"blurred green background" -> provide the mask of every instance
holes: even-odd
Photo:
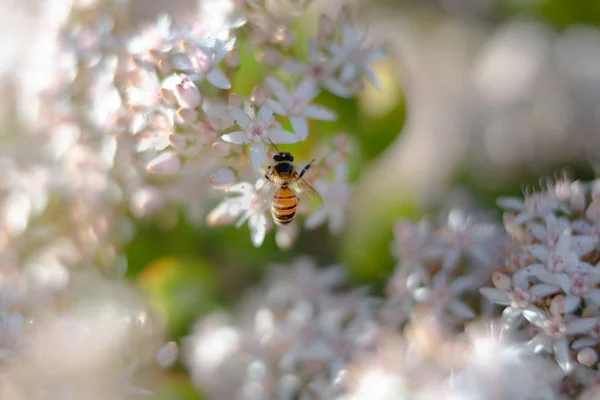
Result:
[[[380,284],[392,271],[395,263],[389,253],[393,223],[400,218],[418,219],[422,214],[436,212],[436,204],[424,206],[418,194],[413,189],[392,190],[382,183],[376,190],[361,191],[361,199],[351,211],[343,234],[333,237],[325,226],[313,231],[303,230],[295,246],[289,251],[281,251],[276,247],[272,233],[268,235],[262,247],[254,249],[246,225],[239,229],[234,227],[212,228],[191,226],[182,214],[174,227],[165,228],[161,220],[138,222],[136,236],[126,249],[129,267],[128,278],[136,282],[158,312],[167,322],[169,339],[178,341],[190,331],[195,321],[218,308],[234,308],[246,288],[259,282],[265,267],[272,263],[290,260],[299,255],[312,255],[320,266],[340,262],[347,266],[352,282]],[[375,66],[383,87],[379,92],[368,86],[364,96],[347,101],[324,93],[316,101],[335,110],[340,118],[334,123],[311,122],[311,133],[308,142],[286,148],[294,153],[297,159],[310,159],[310,152],[319,141],[341,132],[349,132],[357,142],[357,153],[350,158],[351,179],[359,189],[373,179],[372,165],[380,161],[382,154],[400,140],[410,108],[396,65],[398,61],[393,58]],[[545,22],[559,31],[577,24],[600,25],[600,2],[587,0],[527,0],[488,1],[491,5],[481,14],[453,14],[453,9],[444,8],[442,2],[424,1],[419,5],[436,11],[445,18],[457,20],[464,24],[484,24],[492,27],[513,18],[526,17]],[[540,176],[551,176],[564,168],[570,169],[572,177],[589,179],[594,176],[592,167],[585,160],[551,163],[513,173],[499,184],[482,185],[473,175],[480,162],[466,157],[449,172],[450,180],[443,183],[448,187],[458,186],[467,190],[481,207],[497,213],[495,198],[499,195],[521,195],[523,186],[538,184]],[[200,399],[200,394],[193,389],[182,366],[178,364],[158,390],[159,399]],[[233,91],[247,96],[254,85],[261,83],[264,72],[252,53],[242,50],[242,66],[234,81]],[[293,50],[300,56],[307,50],[303,45],[314,27],[314,15],[294,26],[299,45]],[[371,3],[368,7],[402,11],[414,6],[415,2],[387,0]],[[389,179],[413,172],[388,169]],[[387,170],[380,166],[376,173],[380,175]],[[377,24],[377,19],[371,19],[368,24]],[[464,1],[465,7],[474,2]]]

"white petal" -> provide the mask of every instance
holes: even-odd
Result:
[[[257,118],[263,122],[268,125],[272,122],[274,118],[274,114],[272,109],[265,102],[260,108],[258,113]]]
[[[266,99],[265,101],[272,110],[277,114],[283,116],[287,116],[288,114],[284,107],[278,102],[272,99]]]
[[[236,131],[220,136],[222,137],[220,138],[226,142],[236,144],[246,144],[250,142],[247,133],[244,131]]]
[[[466,319],[473,319],[476,315],[472,309],[462,302],[458,300],[454,300],[449,303],[449,308],[453,315]]]
[[[303,63],[296,60],[287,60],[283,62],[282,66],[281,66],[283,70],[285,70],[294,74],[303,74],[306,70],[306,65]]]
[[[418,302],[427,302],[431,300],[432,298],[432,292],[429,288],[425,288],[421,287],[414,290],[413,294],[413,298]]]
[[[293,116],[289,118],[289,119],[292,126],[297,136],[299,141],[305,141],[308,136],[309,130],[307,121],[305,117],[301,116]]]
[[[251,236],[254,247],[260,247],[264,241],[266,234],[267,221],[265,215],[261,213],[262,214],[255,214],[250,217],[249,221],[249,225],[251,232]]]
[[[306,104],[310,103],[319,93],[319,88],[315,81],[306,77],[294,90],[294,95],[298,96],[304,100]]]
[[[600,289],[590,289],[586,294],[585,298],[588,300],[597,304],[600,304]]]
[[[353,64],[344,64],[341,69],[340,76],[340,80],[343,82],[348,82],[354,80],[358,74],[358,68]]]
[[[164,152],[149,162],[146,167],[149,172],[161,174],[172,174],[178,172],[181,168],[182,164],[179,155],[175,152]]]
[[[596,247],[596,243],[597,241],[594,237],[590,236],[573,236],[571,239],[571,249],[576,252],[580,256],[586,254],[591,251]]]
[[[563,273],[555,273],[554,276],[557,283],[565,293],[569,293],[571,290],[571,281],[568,275]]]
[[[527,246],[527,250],[529,250],[536,259],[542,262],[546,262],[548,259],[548,251],[545,245],[532,245],[531,246]]]
[[[598,323],[598,318],[578,318],[573,321],[567,324],[567,332],[570,334],[582,334],[588,331],[594,327]]]
[[[470,276],[463,276],[455,279],[449,286],[450,292],[454,295],[460,294],[473,287],[474,279]]]
[[[381,89],[381,85],[377,76],[373,71],[371,68],[363,68],[363,73],[365,76],[371,83],[375,88],[379,90]]]
[[[239,107],[238,107],[233,106],[229,108],[229,111],[235,123],[245,130],[247,130],[249,127],[251,120],[247,113]]]
[[[327,121],[335,121],[337,118],[337,114],[331,110],[325,107],[318,105],[312,104],[307,106],[304,110],[304,114],[307,118],[316,120]]]
[[[501,207],[505,209],[516,211],[521,211],[524,207],[524,201],[520,199],[512,197],[499,197],[496,203]]]
[[[442,269],[446,271],[451,270],[455,268],[459,259],[461,255],[461,250],[458,248],[451,248],[445,255],[443,259],[442,268]]]
[[[598,340],[591,338],[583,338],[574,341],[571,346],[571,348],[577,350],[582,348],[595,346],[598,342]]]
[[[252,164],[255,169],[259,169],[265,159],[266,155],[266,148],[264,143],[256,143],[251,145],[250,149],[250,153]]]
[[[578,296],[570,295],[566,295],[564,301],[564,312],[567,313],[571,313],[575,311],[579,306],[582,299]]]
[[[478,289],[480,292],[489,302],[502,305],[506,305],[510,304],[510,299],[509,301],[508,293],[494,288],[486,287]]]
[[[323,86],[332,93],[339,97],[346,98],[352,98],[352,92],[335,79],[330,78],[323,81]]]
[[[230,89],[231,85],[228,79],[222,71],[217,68],[213,68],[206,77],[209,82],[216,87],[222,89]]]
[[[536,284],[529,289],[529,292],[538,298],[547,296],[551,294],[553,294],[561,290],[559,286],[555,285],[547,284]]]
[[[572,370],[573,366],[570,359],[569,352],[569,348],[568,343],[566,339],[562,339],[554,342],[553,348],[554,354],[557,362],[563,371],[568,373]]]
[[[528,342],[526,343],[526,347],[530,349],[535,353],[538,353],[544,351],[552,351],[552,346],[551,348],[552,343],[551,339],[547,336],[542,333],[537,335]]]
[[[283,102],[288,98],[288,92],[285,86],[282,82],[275,78],[271,77],[267,77],[266,82],[269,87],[273,92],[277,98],[279,100]]]
[[[281,129],[277,128],[269,129],[269,137],[273,143],[278,144],[290,144],[297,143],[299,140],[298,136],[291,132]]]
[[[544,328],[544,322],[545,322],[547,318],[546,317],[542,311],[534,307],[531,307],[527,309],[522,311],[524,317],[530,322],[538,327]]]

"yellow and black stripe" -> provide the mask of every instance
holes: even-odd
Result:
[[[298,202],[297,195],[287,186],[285,187],[280,187],[275,193],[273,197],[272,208],[272,213],[275,221],[280,224],[286,224],[291,223],[295,215]]]

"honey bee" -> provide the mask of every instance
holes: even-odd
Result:
[[[265,205],[270,202],[271,213],[275,222],[281,225],[285,225],[291,223],[295,216],[300,200],[307,200],[322,203],[322,199],[316,190],[302,178],[315,161],[314,159],[299,172],[294,165],[294,157],[288,152],[280,152],[275,145],[271,143],[277,152],[273,158],[273,164],[269,166],[265,176],[266,182],[259,190],[252,201],[254,205],[261,204]]]

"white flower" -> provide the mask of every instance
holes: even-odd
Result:
[[[246,111],[239,107],[233,106],[230,108],[230,112],[235,121],[235,123],[243,129],[242,131],[236,131],[220,136],[225,142],[236,144],[247,144],[251,143],[250,150],[250,154],[253,167],[258,169],[265,159],[267,148],[266,144],[270,141],[275,144],[289,144],[298,142],[298,137],[291,132],[273,126],[274,115],[270,107],[264,104],[256,115],[253,107],[247,107]]]
[[[185,58],[177,58],[174,63],[176,68],[187,73],[192,81],[196,81],[205,79],[214,86],[220,89],[228,89],[232,86],[228,78],[217,66],[233,48],[235,43],[235,38],[227,40],[221,40],[216,38],[204,39],[198,46],[185,41],[184,48]]]
[[[267,230],[271,227],[270,220],[266,214],[266,209],[262,204],[252,203],[257,192],[264,183],[264,179],[259,179],[254,186],[249,182],[244,182],[233,185],[226,191],[230,193],[238,194],[238,196],[226,198],[213,209],[207,216],[207,223],[211,226],[227,225],[232,223],[237,220],[236,227],[239,228],[247,221],[250,230],[252,241],[255,247],[260,247],[265,239]]]
[[[269,77],[266,82],[272,90],[278,100],[268,99],[266,100],[270,107],[278,114],[284,116],[288,116],[291,124],[300,141],[305,140],[308,136],[308,127],[307,118],[316,120],[327,121],[333,121],[337,119],[337,115],[332,111],[322,106],[318,105],[310,104],[319,93],[318,88],[312,80],[304,79],[292,92],[288,92],[284,84],[275,78]]]
[[[435,310],[439,312],[448,310],[453,315],[461,319],[470,319],[475,317],[475,312],[467,305],[456,297],[460,296],[465,291],[472,289],[473,285],[473,279],[468,276],[460,277],[451,282],[445,272],[440,271],[431,279],[431,283],[415,289],[413,293],[415,301],[419,302],[432,304]]]
[[[363,35],[351,24],[345,21],[340,25],[341,36],[341,40],[340,44],[334,43],[329,46],[329,50],[335,60],[334,64],[338,63],[341,64],[340,81],[345,84],[350,83],[363,75],[377,88],[379,85],[377,78],[370,66],[374,61],[381,60],[384,56],[383,52],[370,46],[365,46]]]
[[[568,209],[558,201],[554,193],[542,192],[536,192],[527,194],[524,201],[520,199],[509,197],[500,197],[497,202],[502,208],[518,212],[517,216],[515,218],[511,223],[513,225],[519,225],[536,218],[546,218],[555,211],[560,210],[564,212],[568,212]]]
[[[330,92],[342,98],[348,98],[352,97],[352,91],[336,77],[336,73],[340,63],[329,59],[319,48],[312,39],[309,43],[309,60],[306,64],[296,60],[288,60],[283,63],[282,68],[287,71],[299,76],[307,78],[318,84]]]

